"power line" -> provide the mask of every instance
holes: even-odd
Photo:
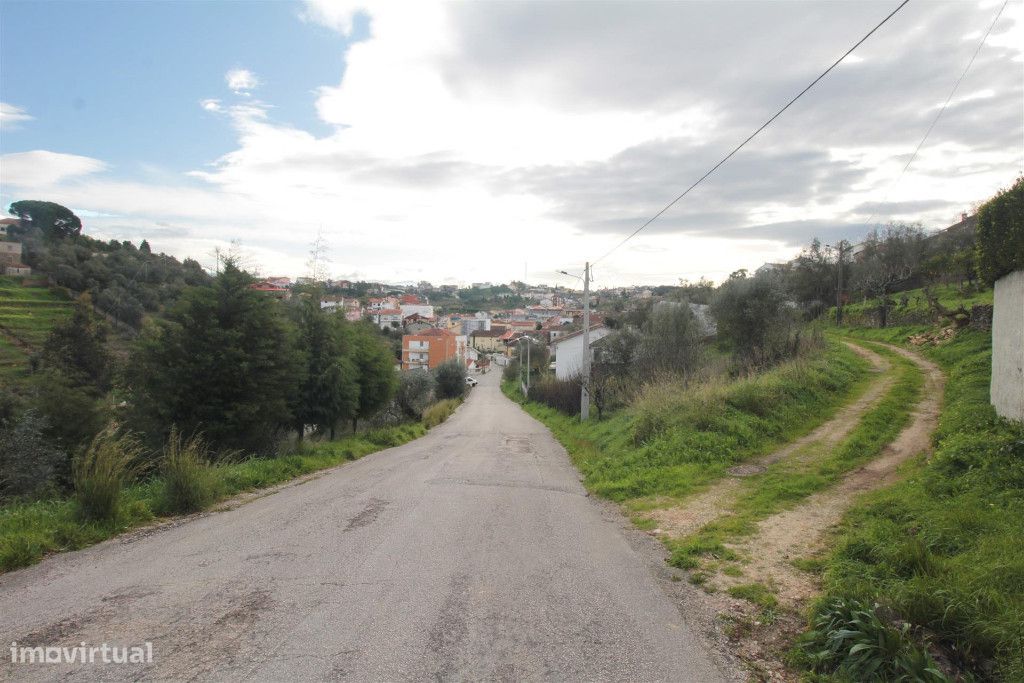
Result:
[[[858,47],[901,10],[911,0],[903,0],[894,10],[859,40],[815,79],[750,135],[684,191],[624,239],[592,263],[598,263],[614,252],[656,220],[700,184],[768,126],[837,66]]]
[[[1005,0],[975,50],[964,70],[956,81],[953,87],[939,111],[931,123],[909,159],[895,180],[889,187],[881,203],[883,205],[887,202],[892,191],[899,183],[913,162],[945,111],[972,66],[990,34],[1008,4],[1009,0]],[[869,227],[880,212],[875,211],[867,221]]]

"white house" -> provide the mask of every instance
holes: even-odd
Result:
[[[425,318],[434,318],[434,308],[432,305],[424,304],[408,304],[402,303],[400,307],[403,319],[415,314],[418,314]]]
[[[583,331],[582,330],[566,335],[551,342],[550,349],[555,357],[555,370],[557,379],[566,380],[580,373],[583,367],[584,358]],[[590,348],[588,351],[592,361],[593,357],[593,344],[611,333],[610,329],[603,325],[592,326],[589,335]]]

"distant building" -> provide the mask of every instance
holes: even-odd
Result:
[[[408,334],[403,336],[402,343],[402,357],[401,366],[402,370],[423,369],[433,369],[445,361],[459,357],[459,341],[462,340],[463,350],[462,357],[465,358],[465,338],[451,333],[447,330],[435,329],[429,329],[417,334]]]
[[[340,310],[344,310],[345,304],[345,297],[338,295],[322,295],[320,302],[320,309],[330,312],[335,312]]]
[[[248,286],[251,289],[280,300],[286,300],[290,298],[292,292],[287,288],[278,286],[264,280],[252,284]]]
[[[425,318],[434,318],[434,306],[422,303],[405,303],[404,301],[398,306],[402,312],[403,317],[408,317],[417,314]],[[403,300],[409,297],[407,296],[402,297]],[[415,299],[418,297],[410,297]]]
[[[372,309],[368,312],[373,322],[383,329],[387,328],[396,329],[401,328],[403,319],[401,308],[385,309]]]
[[[501,340],[504,330],[489,329],[491,330],[475,330],[469,336],[470,346],[481,352],[499,352],[504,350],[504,344]]]

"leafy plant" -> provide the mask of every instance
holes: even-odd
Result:
[[[813,628],[806,636],[802,647],[809,656],[815,670],[824,673],[839,673],[856,681],[898,681],[943,682],[949,680],[938,668],[934,661],[915,641],[911,633],[909,624],[902,624],[898,629],[883,623],[873,609],[857,601],[838,598],[824,605],[813,620]]]

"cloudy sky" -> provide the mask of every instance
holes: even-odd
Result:
[[[94,237],[151,241],[154,249],[211,263],[213,249],[237,239],[250,263],[264,274],[303,275],[311,243],[319,232],[328,246],[329,272],[336,277],[441,283],[521,279],[570,285],[558,272],[602,255],[706,171],[894,8],[897,1],[811,2],[352,2],[4,2],[0,11],[0,202],[43,198],[73,207]],[[894,183],[1002,5],[1002,1],[912,1],[851,57],[685,200],[594,269],[597,286],[723,277],[732,270],[790,257],[815,235],[826,241],[863,235],[869,222],[904,220],[940,228],[1024,172],[1024,0],[1010,1],[945,113],[905,177]]]

